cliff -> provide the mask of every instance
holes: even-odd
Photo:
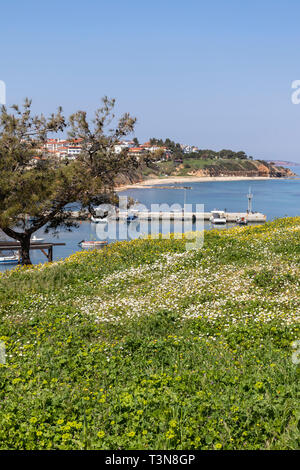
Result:
[[[226,162],[222,162],[218,161],[214,164],[210,164],[206,166],[200,170],[193,170],[187,173],[190,175],[209,176],[226,176],[271,177],[290,177],[295,175],[290,169],[273,165],[268,163],[264,163],[260,161],[242,161]]]
[[[168,166],[162,163],[160,168],[168,174],[171,175],[200,176],[232,176],[255,177],[272,177],[279,178],[296,176],[289,168],[276,165],[259,160],[218,159],[214,160],[196,160],[188,159],[176,164],[172,167],[169,162],[164,162],[168,164]]]
[[[146,179],[155,178],[163,176],[182,176],[213,177],[222,176],[251,177],[259,177],[282,178],[297,176],[288,168],[279,166],[259,160],[240,160],[236,159],[232,160],[227,159],[205,160],[194,160],[189,159],[179,162],[169,161],[154,163],[150,167],[145,165],[141,167],[129,176],[120,175],[116,184],[120,186],[137,183]]]

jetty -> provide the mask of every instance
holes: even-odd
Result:
[[[114,212],[107,215],[109,221],[128,221],[134,214],[134,219],[145,220],[151,221],[152,220],[191,220],[195,222],[197,220],[211,221],[213,213],[216,209],[213,211],[203,212],[179,210],[169,211],[157,211],[132,209],[122,210],[115,208]],[[240,212],[227,212],[225,208],[224,211],[219,211],[226,220],[226,223],[234,223],[241,219],[247,221],[247,223],[265,223],[267,218],[265,214],[258,212],[254,212],[252,209],[252,205],[253,195],[250,187],[247,195],[248,203],[248,207],[246,211]],[[69,218],[77,220],[91,220],[91,214],[86,210],[84,211],[69,211]],[[184,199],[184,207],[185,205],[185,197]],[[96,213],[98,208],[95,208]]]
[[[214,211],[206,212],[190,212],[183,210],[185,209],[174,211],[158,211],[154,212],[145,210],[141,211],[132,209],[132,210],[119,211],[109,218],[119,220],[125,219],[128,220],[129,214],[134,214],[137,219],[150,221],[153,220],[191,220],[194,222],[197,220],[211,221]],[[248,223],[262,223],[266,222],[266,215],[259,212],[254,212],[252,209],[252,205],[253,195],[250,187],[247,195],[248,203],[248,207],[246,211],[242,212],[236,212],[218,211],[226,221],[226,223],[234,223],[241,219],[244,220]]]
[[[212,212],[204,212],[170,211],[161,211],[157,212],[153,211],[145,211],[130,210],[126,211],[117,211],[109,216],[110,221],[116,220],[117,221],[127,220],[130,215],[134,212],[137,219],[150,221],[153,220],[190,220],[194,221],[202,219],[205,221],[211,220]],[[235,222],[240,218],[245,218],[250,223],[262,223],[266,222],[266,215],[262,213],[249,211],[239,212],[231,212],[223,211],[226,222],[230,223]],[[70,218],[77,220],[90,220],[90,214],[86,212],[84,216],[78,211],[74,211],[70,213]]]
[[[39,250],[45,255],[49,262],[53,262],[53,247],[56,246],[65,246],[65,243],[56,243],[40,242],[31,242],[30,245],[30,250]],[[16,241],[0,241],[0,251],[17,251],[18,255],[19,263],[21,262],[21,247],[20,242]]]
[[[134,213],[138,219],[151,221],[152,220],[193,220],[191,221],[202,220],[207,221],[211,220],[212,212],[197,212],[175,211],[171,212],[163,211],[158,212],[144,211],[135,211]],[[250,223],[262,223],[266,222],[266,215],[259,212],[224,212],[224,216],[227,223],[236,222],[240,218],[244,218]],[[123,211],[118,214],[109,218],[112,220],[127,220],[128,216],[132,211]]]

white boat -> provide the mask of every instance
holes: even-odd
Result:
[[[129,224],[131,222],[138,219],[138,216],[134,213],[128,213],[127,217],[126,219]]]
[[[103,218],[91,216],[91,222],[96,223],[105,223],[105,225],[108,221],[108,218],[107,217],[103,217]]]
[[[35,237],[37,236],[35,234],[31,239],[31,243],[40,243],[44,242],[44,239],[42,238]]]
[[[210,221],[214,224],[219,225],[223,225],[227,223],[226,217],[224,211],[221,211],[215,210],[211,212]]]
[[[7,252],[7,254],[4,254],[1,250],[0,253],[0,264],[18,264],[19,260],[18,257],[18,253],[14,251]]]
[[[93,208],[93,213],[91,213],[91,221],[94,223],[105,223],[105,224],[109,221],[108,219],[110,214],[109,210],[110,208],[105,205],[106,204],[96,207]]]
[[[101,241],[87,240],[83,240],[78,244],[83,248],[95,248],[106,245],[109,243],[106,241]]]

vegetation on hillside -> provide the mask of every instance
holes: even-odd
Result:
[[[171,175],[175,173],[179,175],[185,176],[192,173],[201,170],[206,170],[210,172],[216,171],[223,172],[228,172],[240,171],[244,172],[251,171],[257,171],[257,166],[252,162],[246,160],[234,161],[223,159],[218,160],[208,159],[184,158],[180,167],[177,162],[171,161],[167,161],[159,163],[159,172]]]
[[[246,176],[255,177],[259,176],[270,177],[286,177],[294,175],[288,168],[279,167],[263,162],[255,160],[239,159],[209,159],[189,158],[184,157],[180,160],[163,160],[141,168],[145,178],[151,175],[159,177],[170,176],[189,176],[193,175],[202,176]]]
[[[100,251],[76,253],[65,261],[35,267],[19,268],[0,276],[0,339],[6,346],[6,364],[0,364],[0,449],[298,449],[300,445],[299,366],[292,361],[293,343],[299,336],[300,282],[300,218],[287,218],[260,226],[205,232],[204,248],[186,252],[184,239],[148,239],[114,244]]]
[[[245,176],[252,177],[263,176],[280,177],[291,176],[294,174],[289,169],[264,160],[255,160],[252,156],[248,156],[244,151],[234,151],[230,149],[223,149],[219,151],[215,151],[210,149],[197,149],[195,146],[192,152],[186,153],[184,147],[168,138],[164,140],[155,138],[150,138],[149,143],[154,146],[161,147],[171,152],[166,159],[160,150],[156,150],[152,156],[152,164],[141,165],[142,172],[144,177],[155,176],[189,176],[193,175],[202,176]]]
[[[201,159],[205,160],[210,159],[235,159],[244,160],[246,159],[253,160],[253,156],[249,156],[243,151],[234,151],[230,149],[223,149],[219,151],[215,151],[211,149],[199,149],[190,153],[184,153],[184,147],[179,143],[177,143],[168,138],[164,139],[166,140],[155,138],[150,138],[149,140],[150,144],[156,146],[160,147],[164,147],[170,150],[174,159],[180,158],[193,159]]]

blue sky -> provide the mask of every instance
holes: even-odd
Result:
[[[249,154],[259,158],[300,161],[300,106],[291,103],[291,82],[300,78],[300,26],[300,0],[196,0],[109,1],[95,0],[53,0],[49,2],[17,0],[0,5],[0,80],[5,80],[7,87],[7,104],[20,103],[25,96],[32,97],[35,111],[49,113],[61,104],[67,114],[79,109],[95,110],[104,94],[117,99],[117,112],[128,111],[138,118],[136,136],[141,140],[155,136],[197,145],[202,148],[245,150]]]

